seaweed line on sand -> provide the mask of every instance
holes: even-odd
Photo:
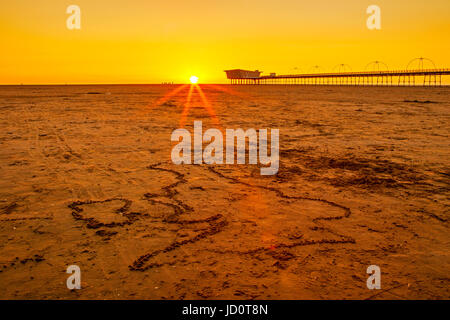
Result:
[[[158,167],[162,164],[158,163],[147,167],[148,169],[153,170],[172,173],[176,176],[177,181],[169,185],[162,188],[162,192],[158,194],[154,193],[146,193],[144,196],[150,203],[163,205],[172,209],[174,213],[163,219],[163,222],[182,225],[200,223],[209,223],[208,227],[194,237],[180,241],[175,241],[165,248],[152,251],[137,258],[128,268],[133,271],[144,271],[154,267],[159,267],[164,264],[158,263],[148,263],[150,259],[164,253],[170,252],[184,245],[194,243],[223,231],[228,223],[222,215],[218,214],[205,219],[192,220],[180,219],[180,215],[188,212],[192,212],[193,208],[189,206],[180,200],[175,198],[179,193],[175,188],[181,184],[187,183],[185,175],[175,170]],[[320,244],[332,244],[355,243],[355,239],[351,237],[339,234],[333,230],[321,225],[319,221],[341,220],[339,219],[348,218],[351,214],[351,210],[347,207],[325,199],[300,196],[289,196],[277,189],[269,187],[250,184],[242,181],[236,178],[226,176],[211,167],[207,167],[211,172],[227,180],[254,188],[259,188],[274,192],[278,197],[286,199],[308,200],[321,202],[338,208],[344,211],[344,215],[336,216],[322,217],[314,218],[313,222],[317,224],[316,230],[324,230],[339,237],[341,239],[330,239],[310,240],[306,239],[290,244],[286,244],[282,243],[277,245],[278,248],[294,248],[292,247]],[[258,252],[270,250],[271,248],[261,247],[252,250],[241,252],[231,251],[219,251],[223,253],[253,254]],[[155,199],[159,197],[167,198],[177,203],[175,204]]]
[[[335,231],[320,224],[320,221],[324,221],[339,220],[350,217],[351,213],[350,208],[344,206],[329,200],[302,196],[290,196],[275,188],[267,186],[255,185],[239,180],[238,178],[226,176],[212,167],[208,167],[209,170],[220,177],[228,180],[232,182],[247,186],[253,188],[258,188],[274,192],[279,197],[284,199],[305,200],[321,202],[338,208],[344,211],[344,215],[334,216],[318,217],[311,220],[319,226],[314,227],[315,230],[324,230],[339,237],[341,239],[329,239],[311,240],[305,239],[289,244],[281,243],[277,244],[276,248],[287,248],[287,249],[300,246],[305,246],[319,244],[342,244],[349,243],[353,244],[356,243],[355,239],[352,237],[340,234]],[[213,250],[214,252],[221,253],[253,254],[271,250],[273,248],[262,247],[246,251],[226,250]]]
[[[110,199],[99,200],[75,201],[68,205],[69,208],[72,209],[72,216],[77,220],[83,221],[87,223],[87,228],[96,229],[103,227],[111,228],[114,227],[129,225],[136,221],[141,213],[133,212],[128,212],[132,202],[131,200],[123,198],[108,198]],[[101,203],[105,203],[117,200],[123,202],[123,206],[115,211],[127,219],[121,222],[116,222],[104,223],[92,217],[85,217],[82,213],[84,210],[80,207],[83,205]]]
[[[174,241],[169,245],[163,249],[159,249],[143,255],[136,259],[128,268],[132,271],[144,271],[154,267],[159,267],[163,265],[159,263],[147,263],[150,259],[160,254],[170,252],[184,245],[197,242],[203,239],[221,232],[228,223],[221,214],[214,215],[204,219],[193,219],[189,220],[185,219],[180,219],[180,215],[194,210],[190,206],[175,198],[178,193],[178,191],[174,188],[181,184],[187,183],[187,181],[182,173],[170,169],[160,168],[161,162],[147,167],[148,169],[175,174],[177,181],[169,185],[162,188],[163,192],[159,194],[147,193],[144,196],[150,203],[163,205],[172,209],[173,210],[173,214],[163,219],[163,222],[183,225],[201,223],[207,223],[210,225],[194,237],[180,241]],[[176,202],[176,204],[155,200],[159,197],[167,198]]]

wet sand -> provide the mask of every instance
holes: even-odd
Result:
[[[450,239],[449,233],[450,179],[450,88],[396,88],[281,86],[201,86],[223,128],[280,128],[280,169],[276,176],[261,176],[258,165],[173,165],[170,159],[172,131],[178,127],[188,90],[183,90],[163,102],[159,99],[177,86],[0,86],[0,171],[0,299],[449,299]],[[195,93],[186,124],[191,129],[194,120],[202,120],[204,128],[214,127],[199,95]],[[68,290],[66,268],[74,264],[81,267],[82,290]],[[368,290],[366,269],[370,264],[381,267],[381,290]]]

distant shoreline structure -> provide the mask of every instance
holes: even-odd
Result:
[[[278,75],[275,72],[261,77],[261,71],[257,70],[253,71],[241,69],[224,70],[231,85],[260,85],[273,84],[296,85],[338,85],[363,86],[446,86],[442,84],[442,76],[450,75],[450,68],[440,69],[434,68],[432,69],[398,70],[388,70],[353,72],[314,73]]]

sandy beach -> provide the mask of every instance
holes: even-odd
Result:
[[[223,128],[278,128],[280,132],[280,166],[277,176],[260,176],[258,165],[174,165],[171,160],[171,132],[178,128],[188,89],[161,100],[177,86],[165,85],[99,86],[0,86],[0,299],[449,299],[450,239],[449,233],[450,195],[450,88],[400,87],[262,86],[201,85]],[[191,131],[194,120],[202,120],[205,128],[214,126],[200,96],[195,93],[185,127]],[[79,265],[82,276],[82,290],[69,290],[66,286],[68,265]],[[378,264],[382,273],[382,290],[368,290],[366,268]]]

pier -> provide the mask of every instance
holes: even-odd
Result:
[[[244,84],[251,85],[281,84],[286,85],[318,85],[363,86],[442,86],[442,78],[446,75],[450,75],[450,68],[444,68],[443,69],[435,68],[423,69],[423,60],[431,60],[424,58],[417,58],[411,61],[419,61],[419,68],[413,69],[408,69],[410,63],[405,70],[384,70],[353,72],[349,71],[343,72],[320,72],[297,74],[292,74],[278,75],[274,73],[267,75],[262,75],[260,70],[252,71],[240,69],[226,70],[227,77],[232,85],[240,85]],[[371,63],[376,65],[379,69],[380,62],[376,61]],[[349,66],[342,64],[338,66]]]

